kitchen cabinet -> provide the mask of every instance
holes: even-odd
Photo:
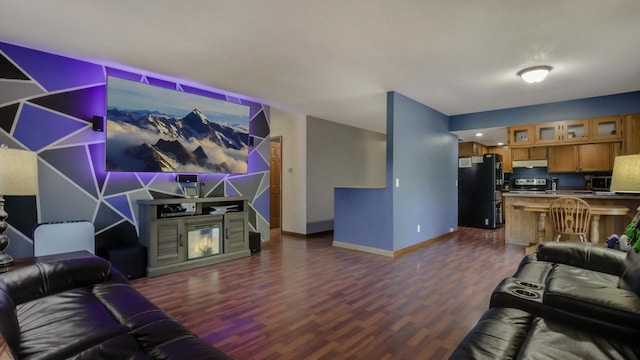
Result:
[[[634,114],[626,115],[624,121],[624,126],[625,128],[623,142],[623,149],[622,154],[627,155],[640,154],[640,113],[638,114]]]
[[[595,141],[614,141],[622,139],[622,116],[617,115],[613,116],[594,118],[590,119],[591,123],[590,140]]]
[[[512,160],[515,161],[538,160],[543,160],[547,159],[547,147],[534,147],[532,148],[524,148],[512,149]]]
[[[560,141],[560,124],[557,122],[551,122],[549,123],[543,123],[535,125],[535,138],[534,142],[536,145],[545,144],[554,144]]]
[[[502,155],[503,161],[503,173],[513,173],[512,160],[512,156],[510,148],[507,146],[494,146],[486,148],[488,153],[494,153]]]
[[[510,148],[530,146],[534,144],[534,138],[535,125],[520,125],[518,126],[510,126],[508,129],[508,144]]]
[[[571,120],[563,121],[559,123],[560,127],[560,143],[583,143],[589,141],[590,127],[590,121],[587,119],[581,119],[579,120]]]
[[[463,142],[459,144],[459,157],[474,156],[480,156],[484,155],[488,152],[487,147],[481,144],[474,142]]]
[[[548,173],[575,172],[609,172],[612,170],[614,157],[619,153],[620,143],[600,143],[596,144],[569,145],[549,147]]]

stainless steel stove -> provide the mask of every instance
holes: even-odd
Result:
[[[512,192],[518,193],[529,194],[544,193],[547,188],[547,178],[520,178],[514,180],[514,186]]]

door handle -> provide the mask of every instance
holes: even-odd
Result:
[[[225,228],[225,236],[227,240],[229,237],[229,229],[227,228]]]
[[[181,233],[179,236],[179,246],[182,247],[183,247],[183,236]]]

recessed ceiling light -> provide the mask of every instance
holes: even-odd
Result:
[[[499,142],[498,141],[497,146],[502,146],[505,144],[503,142]]]
[[[484,135],[481,133],[476,133],[475,135],[476,137],[480,137]]]
[[[543,81],[551,70],[552,70],[552,66],[538,66],[529,68],[520,71],[516,74],[528,83],[535,83]]]

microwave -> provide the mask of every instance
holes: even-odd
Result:
[[[609,191],[611,183],[611,176],[595,176],[591,178],[591,186],[592,190],[597,191]]]

